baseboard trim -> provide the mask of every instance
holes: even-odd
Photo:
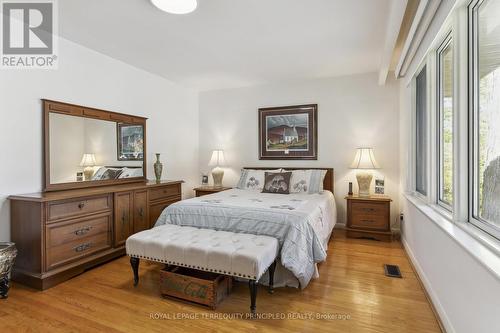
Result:
[[[442,332],[447,333],[455,333],[455,330],[452,325],[447,316],[445,311],[433,289],[430,283],[408,244],[402,235],[401,241],[407,257],[412,268],[421,286],[435,316]]]
[[[346,229],[346,224],[344,223],[337,223],[334,225],[334,229]]]

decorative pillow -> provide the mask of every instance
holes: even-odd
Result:
[[[102,175],[107,169],[108,168],[102,167],[101,167],[93,174],[92,179],[93,180],[100,180]]]
[[[293,170],[290,183],[290,193],[308,193],[306,194],[323,193],[323,183],[327,170],[321,170],[309,169],[307,170]]]
[[[129,168],[125,167],[122,169],[122,173],[119,176],[120,179],[124,178],[141,177],[143,176],[142,168]]]
[[[121,169],[116,169],[108,168],[102,175],[100,179],[101,180],[107,180],[114,179],[118,179],[123,170]]]
[[[103,180],[116,179],[119,177],[123,170],[122,168],[110,168],[102,167],[98,169],[98,171],[92,176],[92,180]]]
[[[285,194],[289,194],[290,184],[290,178],[293,172],[283,172],[275,173],[265,172],[265,176],[264,187],[261,193],[272,193]]]
[[[241,172],[240,178],[236,187],[236,188],[240,189],[249,190],[255,190],[262,191],[264,183],[265,177],[265,172],[273,172],[278,173],[282,171],[282,169],[268,170],[243,169],[242,169]]]

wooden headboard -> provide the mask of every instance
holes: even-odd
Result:
[[[277,169],[280,168],[284,169],[288,171],[299,170],[306,170],[310,169],[317,170],[327,170],[324,180],[323,185],[324,190],[326,190],[330,191],[334,194],[334,169],[332,168],[322,168],[302,167],[304,168],[296,167],[243,167],[243,169],[267,170]]]

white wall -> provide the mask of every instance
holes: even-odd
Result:
[[[451,235],[467,235],[457,226],[451,223],[446,224],[448,231],[440,227],[409,200],[401,195],[401,209],[404,214],[404,221],[401,227],[403,241],[408,252],[418,270],[445,327],[448,332],[500,332],[500,301],[498,297],[500,293],[500,279],[482,264],[466,249],[455,240]],[[411,149],[409,139],[411,115],[411,90],[406,85],[409,77],[400,80],[400,145],[401,193],[405,191],[412,177],[409,173],[408,154]],[[420,63],[454,4],[455,0],[444,0],[441,5],[407,73],[413,73]],[[469,236],[469,241],[478,244],[476,240]]]
[[[200,111],[200,170],[209,171],[208,163],[211,151],[215,148],[223,148],[228,165],[225,170],[224,185],[235,185],[238,179],[240,168],[244,166],[292,166],[331,167],[335,168],[335,191],[338,208],[339,224],[345,221],[345,202],[344,197],[348,191],[348,182],[353,180],[356,190],[355,171],[347,169],[354,157],[356,147],[365,146],[373,147],[377,159],[382,168],[379,172],[385,176],[386,184],[386,193],[394,199],[392,211],[393,221],[397,219],[398,211],[399,165],[398,84],[390,79],[386,86],[378,86],[376,73],[366,74],[244,88],[206,92],[200,93],[199,105]],[[258,161],[258,107],[318,103],[318,161]]]
[[[125,113],[148,117],[147,130],[148,168],[147,173],[149,178],[155,178],[152,166],[154,162],[154,153],[161,152],[164,165],[164,179],[183,179],[187,182],[184,186],[184,195],[192,195],[192,187],[199,182],[198,157],[198,106],[197,93],[179,86],[155,75],[143,71],[68,41],[60,38],[59,47],[59,69],[51,71],[45,70],[0,70],[0,109],[2,120],[0,139],[2,143],[2,160],[0,164],[0,242],[10,239],[10,223],[8,195],[40,191],[42,186],[42,106],[40,99],[45,98]]]

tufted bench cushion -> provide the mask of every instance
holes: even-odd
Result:
[[[181,226],[167,224],[137,233],[128,238],[126,242],[126,252],[131,257],[191,268],[205,271],[216,272],[221,274],[245,278],[256,281],[261,277],[276,259],[279,248],[277,239],[267,236],[261,236]]]

